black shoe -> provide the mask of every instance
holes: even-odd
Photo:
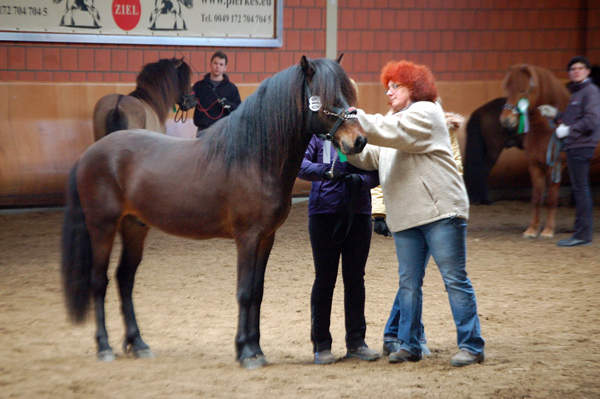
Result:
[[[374,350],[370,349],[367,345],[363,345],[359,347],[352,349],[348,349],[346,357],[349,358],[356,358],[361,360],[370,361],[377,360],[380,356],[380,354]]]
[[[421,355],[414,354],[406,350],[402,349],[401,350],[394,352],[390,353],[389,358],[389,362],[392,363],[397,363],[409,361],[410,362],[416,362],[421,360]]]
[[[570,247],[582,245],[589,245],[591,244],[591,240],[584,240],[575,238],[571,237],[573,238],[564,239],[557,242],[557,246],[564,247]]]

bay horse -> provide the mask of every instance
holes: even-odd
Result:
[[[473,111],[467,122],[465,131],[466,135],[464,178],[470,202],[474,204],[490,204],[488,181],[489,176],[503,149],[513,147],[523,148],[523,134],[517,134],[517,129],[507,128],[501,125],[499,118],[506,102],[506,97],[498,97],[482,105]]]
[[[144,65],[137,77],[135,90],[127,95],[117,94],[109,94],[102,97],[95,105],[93,115],[93,128],[95,141],[114,131],[137,128],[146,129],[166,134],[166,120],[172,107],[177,104],[181,113],[195,107],[197,101],[191,92],[191,67],[181,58],[168,58]]]
[[[235,338],[236,358],[245,368],[260,367],[267,363],[259,343],[260,336],[259,323],[265,270],[276,232],[288,216],[291,206],[292,189],[312,133],[324,133],[345,155],[360,152],[367,143],[355,115],[356,93],[348,77],[338,62],[326,59],[308,59],[303,56],[299,63],[266,79],[233,113],[215,123],[198,139],[177,138],[138,129],[115,132],[91,145],[78,160],[70,173],[62,235],[62,267],[63,285],[68,313],[74,322],[84,321],[93,297],[96,320],[97,355],[100,360],[109,361],[115,359],[105,327],[104,301],[108,282],[107,273],[112,246],[117,232],[121,234],[122,252],[116,273],[126,331],[123,349],[137,357],[152,357],[152,351],[142,339],[135,317],[132,295],[135,274],[142,257],[144,242],[149,229],[155,227],[171,234],[195,239],[232,238],[237,245],[237,298],[239,309],[237,333]]]
[[[499,119],[503,127],[510,129],[515,129],[521,124],[528,125],[529,131],[524,134],[523,141],[523,147],[528,161],[528,170],[532,185],[532,196],[531,200],[533,207],[532,217],[528,227],[522,235],[526,238],[533,238],[539,236],[549,238],[554,236],[556,214],[557,210],[560,181],[556,182],[552,177],[552,168],[546,163],[548,148],[555,129],[538,109],[538,105],[550,105],[563,112],[568,103],[570,95],[564,84],[549,69],[526,64],[519,64],[510,67],[503,81],[503,85],[507,98]],[[547,209],[546,225],[540,233],[541,224],[540,215],[543,204],[545,191],[546,195],[545,201]],[[565,161],[560,168],[564,169]]]

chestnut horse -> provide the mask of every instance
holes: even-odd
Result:
[[[138,75],[136,81],[136,89],[128,95],[110,94],[102,97],[96,104],[94,108],[93,119],[94,137],[95,141],[114,131],[137,128],[166,133],[166,119],[171,109],[177,104],[181,113],[195,107],[197,101],[191,92],[191,70],[188,64],[181,59],[173,58],[169,59],[161,59],[156,62],[146,64]]]
[[[214,124],[198,139],[177,138],[142,130],[127,130],[113,133],[89,147],[76,163],[70,175],[62,239],[62,274],[68,312],[74,322],[83,322],[92,298],[95,306],[98,358],[107,361],[114,359],[105,326],[104,302],[108,282],[107,273],[112,246],[117,232],[121,234],[122,252],[116,273],[126,331],[124,349],[139,357],[153,356],[151,350],[142,339],[135,317],[132,295],[135,274],[142,257],[144,241],[150,227],[155,227],[174,235],[198,239],[221,237],[235,240],[237,247],[237,297],[239,308],[238,327],[235,342],[237,359],[243,367],[252,368],[267,364],[259,343],[259,323],[265,270],[276,232],[286,219],[291,207],[292,189],[312,133],[324,133],[345,155],[360,152],[367,143],[352,107],[356,102],[356,93],[349,79],[339,63],[326,59],[310,60],[302,56],[301,62],[267,79],[230,115]]]
[[[492,169],[504,148],[516,147],[523,149],[523,135],[517,133],[517,129],[506,129],[500,123],[500,115],[506,102],[506,97],[500,97],[492,100],[478,107],[471,115],[466,126],[466,144],[464,173],[465,183],[471,204],[490,204],[491,202],[488,192],[488,178]],[[594,65],[591,69],[590,77],[596,85],[600,87],[600,66]]]
[[[547,238],[553,237],[554,233],[560,183],[551,178],[553,173],[552,169],[547,163],[547,154],[549,145],[554,134],[554,128],[538,109],[538,105],[550,105],[563,112],[566,107],[570,96],[563,82],[557,79],[553,73],[547,69],[532,65],[522,64],[511,66],[503,82],[507,98],[504,108],[500,115],[500,122],[505,128],[516,129],[519,125],[528,127],[528,131],[524,132],[523,145],[528,163],[528,171],[531,177],[533,214],[529,225],[522,235],[527,238],[532,238],[540,235]],[[540,215],[546,193],[547,216],[545,225],[540,234],[541,222]],[[556,172],[560,176],[562,169]],[[561,169],[566,165],[563,161]]]

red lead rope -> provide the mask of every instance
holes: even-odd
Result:
[[[223,114],[225,108],[221,107],[220,113],[216,116],[211,116],[208,111],[213,108],[213,106],[219,102],[218,98],[211,105],[206,108],[203,108],[199,101],[197,104],[197,109],[205,114],[209,119],[216,120],[220,119]]]

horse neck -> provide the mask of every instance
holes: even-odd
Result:
[[[545,104],[556,106],[559,110],[564,110],[568,103],[569,97],[569,93],[565,86],[554,75],[550,70],[540,69],[537,71],[538,77],[538,91],[536,100],[536,104],[531,104],[536,107]]]
[[[169,111],[171,104],[175,102],[168,99],[164,98],[160,95],[152,95],[151,92],[144,88],[139,86],[136,87],[136,88],[130,95],[137,98],[142,101],[149,105],[151,109],[155,112],[162,126],[167,122],[166,121]]]
[[[536,110],[530,117],[530,130],[526,135],[523,143],[525,151],[526,151],[530,158],[537,160],[539,162],[544,163],[546,159],[546,153],[548,144],[552,134],[553,134],[553,130],[546,118],[542,116],[540,112]]]
[[[310,133],[304,132],[301,139],[301,143],[295,148],[290,148],[289,150],[287,159],[283,162],[281,177],[282,175],[282,182],[288,183],[285,189],[291,192],[296,178],[300,170],[301,164],[312,135]]]

